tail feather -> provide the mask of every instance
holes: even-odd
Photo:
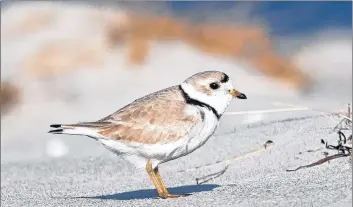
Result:
[[[95,139],[102,138],[102,137],[98,132],[102,129],[106,127],[111,126],[112,122],[81,122],[83,123],[71,124],[53,124],[49,126],[57,129],[55,129],[48,131],[48,133],[57,134],[80,135],[82,135],[90,137]]]
[[[60,124],[53,124],[49,126],[53,128],[59,128],[63,126]]]
[[[61,129],[57,129],[53,130],[51,130],[47,133],[59,134],[63,134],[61,133],[65,130]]]

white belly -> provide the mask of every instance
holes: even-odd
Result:
[[[153,167],[157,166],[159,164],[184,156],[192,152],[203,145],[212,135],[216,129],[219,123],[219,121],[213,113],[213,112],[207,109],[202,107],[198,107],[194,106],[194,110],[201,110],[204,114],[204,121],[195,127],[193,129],[186,137],[175,142],[164,144],[151,144],[149,145],[137,143],[126,144],[119,141],[111,140],[100,140],[108,149],[123,157],[133,164],[138,168],[145,167],[148,160],[151,160]]]

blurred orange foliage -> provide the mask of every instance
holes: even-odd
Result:
[[[271,46],[271,42],[262,29],[258,27],[249,27],[245,28],[216,25],[197,25],[187,24],[171,18],[148,15],[129,14],[129,23],[124,25],[124,29],[120,26],[110,25],[107,32],[109,44],[115,44],[122,41],[128,42],[129,48],[129,59],[132,64],[142,64],[148,53],[148,41],[157,41],[181,40],[206,53],[219,56],[232,58],[245,61],[252,65],[261,72],[266,75],[294,86],[295,88],[307,86],[310,82],[309,78],[304,75],[295,65],[284,59],[277,54]]]
[[[121,22],[122,16],[120,12],[106,14],[104,11],[99,12],[92,10],[92,14],[104,21],[103,34],[103,41],[91,43],[86,41],[81,42],[64,40],[45,45],[41,50],[29,58],[24,65],[37,75],[42,76],[67,72],[81,66],[98,66],[103,63],[104,55],[103,53],[111,47],[124,43],[128,50],[128,61],[132,64],[143,64],[149,52],[149,41],[161,41],[180,40],[208,54],[213,55],[241,60],[248,63],[264,74],[297,88],[306,87],[310,82],[309,78],[304,75],[295,65],[284,59],[273,50],[271,42],[263,30],[258,27],[235,27],[219,25],[212,25],[208,24],[198,25],[189,24],[176,19],[148,14],[139,14],[128,12]],[[43,22],[38,14],[33,20],[27,19],[28,24],[38,26],[37,22]]]

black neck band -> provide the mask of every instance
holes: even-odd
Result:
[[[220,119],[221,115],[219,115],[217,111],[211,106],[203,102],[201,102],[197,100],[193,99],[182,89],[181,85],[179,85],[179,88],[182,93],[183,96],[186,102],[186,103],[202,107],[205,107],[212,111],[217,118],[218,119]]]

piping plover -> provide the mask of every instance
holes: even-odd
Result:
[[[100,142],[108,149],[117,154],[122,156],[138,168],[145,167],[157,191],[160,198],[170,198],[182,196],[170,194],[164,184],[160,176],[158,169],[159,164],[187,155],[200,147],[212,136],[219,124],[220,118],[233,98],[247,99],[246,95],[235,90],[229,77],[224,73],[216,71],[206,71],[194,75],[188,78],[181,84],[158,91],[136,100],[108,116],[100,120],[92,122],[85,122],[74,124],[54,124],[49,126],[56,128],[48,133],[58,134],[81,135],[87,136]]]

